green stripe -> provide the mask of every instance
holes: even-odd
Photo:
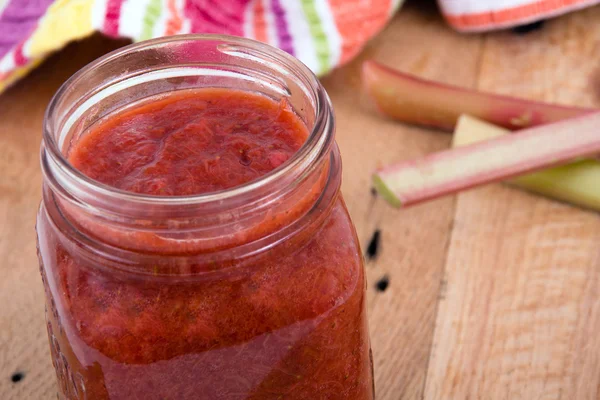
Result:
[[[319,0],[301,0],[302,8],[308,22],[311,35],[315,45],[317,58],[319,62],[319,71],[315,71],[320,74],[330,70],[330,48],[328,39],[323,29],[322,22],[316,10],[315,1],[321,1]]]
[[[153,29],[159,18],[162,12],[162,0],[150,0],[147,6],[145,14],[143,18],[143,22],[142,31],[140,36],[140,40],[146,40],[152,38],[153,34]]]

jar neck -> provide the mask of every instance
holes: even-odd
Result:
[[[226,253],[230,256],[235,252],[247,254],[263,251],[300,232],[315,228],[331,207],[339,191],[341,176],[339,153],[334,143],[334,123],[331,105],[323,88],[311,72],[294,58],[278,50],[250,40],[212,35],[184,35],[150,41],[126,47],[101,58],[83,69],[63,85],[49,105],[44,125],[44,141],[41,154],[45,185],[44,203],[52,219],[67,236],[74,237],[96,252],[115,254],[121,251],[149,254],[189,255]],[[66,159],[69,149],[95,122],[133,103],[164,93],[204,87],[236,88],[262,94],[278,101],[285,98],[311,132],[302,148],[283,165],[257,180],[228,190],[191,196],[160,197],[122,191],[90,179],[74,168]]]

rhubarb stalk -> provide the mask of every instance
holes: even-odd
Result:
[[[542,195],[579,206],[600,211],[600,162],[595,159],[584,159],[565,165],[547,169],[508,180],[505,183]],[[459,118],[453,139],[453,147],[458,147],[482,141],[488,140],[508,134],[510,131],[466,115]]]
[[[432,154],[421,159],[408,161],[378,170],[373,177],[375,187],[394,206],[405,206],[484,184],[504,180],[523,174],[566,163],[578,158],[592,155],[600,152],[600,111],[591,114],[547,125],[523,130],[517,135],[505,135],[483,142],[476,143]]]
[[[389,68],[372,61],[368,61],[363,64],[362,77],[364,87],[376,106],[384,115],[408,123],[433,127],[449,131],[453,130],[461,114],[468,114],[502,127],[513,130],[536,126],[554,122],[593,112],[594,109],[571,107],[544,103],[476,91],[426,80]]]

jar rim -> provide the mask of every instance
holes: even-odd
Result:
[[[62,84],[51,100],[46,110],[44,121],[42,153],[43,174],[58,173],[64,177],[63,181],[75,183],[78,188],[70,188],[71,196],[73,191],[90,193],[99,196],[138,205],[150,204],[163,206],[168,208],[185,206],[213,204],[240,198],[259,191],[264,192],[274,188],[282,178],[292,172],[309,168],[327,155],[334,143],[333,115],[332,108],[328,95],[316,76],[307,66],[291,55],[279,49],[251,39],[225,35],[207,34],[183,34],[148,40],[119,48],[93,61],[78,71]],[[315,117],[314,124],[306,140],[298,151],[293,154],[285,163],[259,178],[235,187],[218,191],[184,196],[159,196],[132,192],[116,188],[90,178],[74,167],[63,153],[53,133],[53,126],[55,114],[61,100],[77,83],[98,68],[132,52],[172,44],[191,42],[219,42],[236,45],[243,48],[274,56],[278,62],[282,62],[296,78],[300,78],[309,90],[315,105]],[[57,189],[50,178],[51,186]]]

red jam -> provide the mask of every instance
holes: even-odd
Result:
[[[68,399],[173,399],[180,400],[213,399],[373,399],[369,344],[365,312],[365,283],[360,251],[344,203],[339,197],[326,212],[330,215],[315,231],[293,236],[268,251],[256,255],[249,261],[212,262],[210,274],[188,279],[159,279],[153,273],[158,266],[141,258],[133,261],[148,274],[128,274],[104,256],[80,256],[76,239],[61,234],[42,206],[38,223],[40,257],[49,306],[48,329],[62,396]],[[286,162],[302,145],[308,134],[306,126],[284,101],[278,103],[258,94],[224,89],[205,89],[175,93],[132,106],[99,122],[71,146],[68,156],[71,164],[92,179],[120,190],[162,196],[179,196],[219,191],[252,182]],[[154,252],[164,265],[195,268],[193,257]],[[147,249],[148,236],[132,233],[127,240],[138,248]],[[262,221],[262,231],[274,230],[281,220]]]
[[[69,156],[70,162],[87,176],[101,182],[120,189],[140,193],[167,196],[190,195],[217,191],[238,186],[263,176],[286,161],[301,147],[308,134],[306,127],[287,105],[285,100],[278,104],[265,97],[246,92],[221,89],[205,89],[168,96],[163,99],[144,104],[110,118],[78,141]]]

